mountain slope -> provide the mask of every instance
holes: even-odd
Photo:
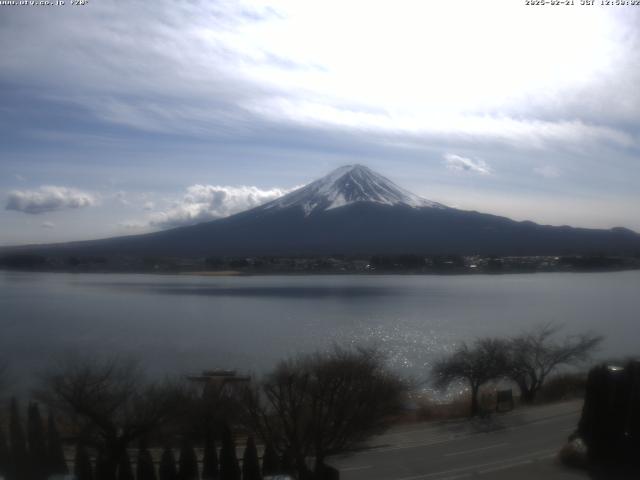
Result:
[[[621,254],[634,254],[640,252],[640,235],[625,229],[602,230],[538,225],[532,222],[517,222],[503,217],[455,209],[424,199],[404,190],[366,167],[356,165],[340,168],[321,179],[262,206],[219,220],[150,234],[36,247],[23,247],[17,250],[52,255],[107,255],[195,257],[210,256],[308,255],[351,254],[359,255],[413,253],[419,254],[552,255],[603,252]]]
[[[442,205],[422,198],[399,187],[389,180],[366,167],[361,165],[348,165],[337,169],[324,177],[283,197],[258,208],[259,211],[266,211],[291,207],[300,207],[307,215],[340,207],[359,202],[366,202],[384,205],[403,205],[416,208],[421,207],[446,208]]]

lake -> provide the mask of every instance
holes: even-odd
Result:
[[[57,357],[69,351],[132,354],[140,358],[144,366],[153,374],[192,372],[213,368],[227,368],[257,373],[265,371],[287,355],[330,347],[332,343],[377,345],[387,353],[391,367],[419,379],[426,378],[431,363],[459,343],[481,336],[516,334],[535,324],[551,321],[563,324],[566,334],[590,330],[606,336],[598,357],[617,357],[640,353],[640,271],[605,273],[552,273],[497,275],[425,276],[403,275],[270,276],[216,277],[173,275],[24,273],[0,271],[0,356],[9,359],[14,379],[22,386],[31,384],[36,374]]]

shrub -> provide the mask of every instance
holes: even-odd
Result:
[[[220,454],[220,476],[221,480],[240,480],[241,474],[236,455],[236,448],[232,433],[229,427],[226,424],[223,428],[222,442],[222,446]]]
[[[560,401],[575,398],[580,398],[584,396],[586,385],[586,373],[566,373],[554,376],[547,380],[539,392],[537,400],[540,402],[549,402]]]
[[[576,468],[586,468],[588,463],[587,454],[587,447],[583,440],[579,438],[575,438],[563,446],[558,455],[558,459],[565,465]]]
[[[89,455],[86,449],[83,445],[79,443],[76,447],[76,450],[74,466],[74,473],[77,480],[93,480],[93,471]]]
[[[159,469],[159,480],[178,480],[178,475],[175,458],[172,448],[166,447],[162,454]]]
[[[198,480],[199,477],[198,472],[198,463],[196,454],[192,444],[188,439],[183,439],[182,446],[180,451],[179,466],[179,474],[178,476],[180,480]]]
[[[242,469],[242,480],[261,480],[259,461],[255,442],[253,437],[249,436],[247,440],[246,446],[244,451]]]

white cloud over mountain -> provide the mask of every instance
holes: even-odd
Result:
[[[264,190],[254,186],[227,186],[205,185],[196,184],[187,188],[187,192],[182,199],[163,211],[156,212],[151,215],[149,223],[153,227],[168,228],[193,224],[224,217],[258,206],[280,197],[293,189],[288,190],[276,188]]]
[[[70,188],[58,186],[42,186],[37,189],[27,190],[16,190],[9,192],[5,206],[6,210],[12,210],[29,214],[39,214],[61,210],[82,208],[92,206],[97,202],[93,194]]]

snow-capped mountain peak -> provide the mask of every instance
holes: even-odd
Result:
[[[403,205],[415,208],[427,207],[436,208],[445,208],[444,205],[424,199],[401,188],[386,178],[378,174],[365,166],[356,164],[340,167],[327,175],[266,205],[265,208],[285,208],[295,206],[301,207],[307,216],[315,212],[328,210],[359,202],[367,202],[388,205]]]

